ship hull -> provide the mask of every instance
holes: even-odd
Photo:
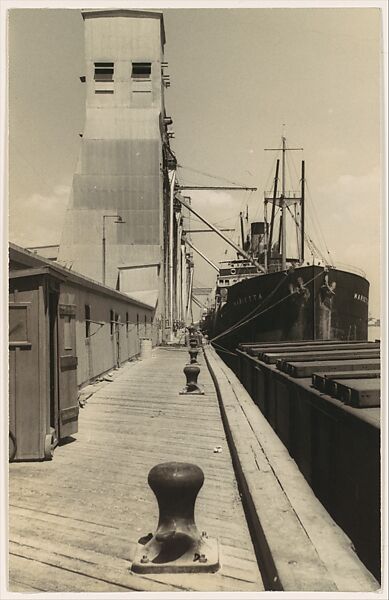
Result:
[[[368,340],[368,307],[369,283],[364,277],[350,272],[311,265],[300,267],[288,272],[274,272],[246,279],[229,288],[227,300],[214,313],[210,314],[204,325],[210,338],[224,348],[235,349],[241,342],[260,341],[337,340]]]

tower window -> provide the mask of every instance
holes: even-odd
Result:
[[[97,82],[108,81],[113,82],[114,66],[114,62],[97,62],[93,64],[95,65],[94,80]]]
[[[136,80],[149,80],[151,77],[151,63],[149,62],[133,62],[132,65],[132,78]]]

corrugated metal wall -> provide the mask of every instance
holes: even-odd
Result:
[[[119,268],[138,263],[163,262],[162,216],[163,212],[162,143],[160,129],[160,115],[163,110],[161,75],[161,63],[163,56],[160,19],[154,15],[129,12],[125,15],[110,11],[85,18],[86,78],[87,91],[86,122],[76,174],[73,179],[73,186],[63,231],[58,258],[59,262],[97,281],[103,280],[103,215],[120,215],[125,223],[119,224],[111,217],[105,219],[106,259],[106,285],[117,288],[119,280]],[[113,81],[102,83],[114,93],[104,94],[95,93],[100,84],[94,80],[95,62],[112,62],[114,66]],[[132,79],[132,62],[151,62],[151,81],[136,92],[137,82]],[[140,291],[153,289],[159,293],[163,287],[163,266],[159,276],[155,270],[154,280]],[[135,291],[132,284],[120,291]],[[163,311],[163,296],[159,302],[159,310]]]

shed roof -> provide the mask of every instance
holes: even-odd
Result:
[[[155,309],[155,303],[149,303],[146,301],[141,301],[129,294],[118,291],[103,284],[62,266],[55,262],[44,258],[33,252],[31,252],[11,242],[9,244],[9,259],[26,267],[49,267],[50,271],[58,274],[63,277],[68,281],[77,285],[91,289],[105,295],[117,298],[121,300],[130,301],[134,304],[142,308]]]

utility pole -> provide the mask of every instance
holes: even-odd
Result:
[[[125,222],[120,215],[103,215],[103,221],[102,244],[102,252],[103,256],[102,257],[102,276],[103,284],[106,285],[106,228],[105,219],[110,218],[114,218],[116,219],[115,223],[121,224],[125,224]]]
[[[192,300],[193,280],[194,270],[194,266],[192,262],[190,263],[189,280],[189,286],[187,300],[185,315],[185,322],[187,323],[189,313],[192,313],[192,309],[191,304]]]
[[[174,248],[174,193],[176,174],[176,170],[170,172],[170,192],[169,215],[169,255],[168,259],[169,275],[168,282],[169,280],[169,314],[170,336],[169,336],[171,343],[173,340],[173,304],[174,292],[173,288],[174,276],[173,248]]]

